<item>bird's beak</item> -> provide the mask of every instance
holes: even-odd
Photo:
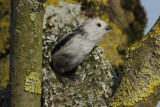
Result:
[[[107,25],[106,30],[108,30],[112,29],[112,26],[108,26]]]

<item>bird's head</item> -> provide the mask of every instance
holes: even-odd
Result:
[[[112,29],[112,27],[110,26],[105,22],[99,19],[95,19],[88,21],[83,24],[83,30],[87,33],[87,37],[85,37],[91,40],[96,41],[97,41],[97,42],[101,40],[102,40],[102,39],[108,31]]]

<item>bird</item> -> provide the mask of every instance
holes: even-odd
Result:
[[[108,31],[112,29],[112,27],[102,20],[100,19],[94,19],[87,21],[81,25],[71,32],[63,36],[60,39],[54,48],[51,52],[51,60],[50,65],[53,71],[59,76],[67,76],[71,75],[75,73],[78,66],[84,59],[93,49],[104,37]]]

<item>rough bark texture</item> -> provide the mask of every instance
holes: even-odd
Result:
[[[55,8],[57,7],[52,6],[48,7],[46,13],[45,12],[44,29],[45,33],[43,37],[44,38],[43,45],[43,58],[46,60],[43,60],[43,68],[42,72],[43,76],[43,96],[42,94],[43,106],[45,107],[52,106],[50,107],[61,106],[106,106],[107,104],[106,102],[109,97],[111,94],[111,89],[110,87],[112,83],[112,79],[111,81],[112,76],[111,74],[112,68],[108,61],[103,53],[104,52],[102,48],[98,47],[94,49],[94,50],[85,60],[79,67],[77,71],[72,77],[72,79],[67,78],[63,77],[59,77],[57,78],[53,71],[51,69],[49,63],[51,55],[50,54],[51,51],[55,45],[58,38],[68,32],[74,29],[88,19],[84,16],[79,16],[80,12],[80,4],[69,4],[64,2],[60,2],[60,7]],[[49,25],[55,25],[50,27],[49,26]],[[68,14],[68,10],[70,13],[72,14]],[[50,19],[47,18],[50,17]]]
[[[57,79],[54,73],[49,66],[50,56],[51,49],[53,49],[58,39],[66,33],[74,29],[85,21],[89,19],[96,18],[92,16],[100,16],[104,20],[108,22],[114,27],[113,31],[107,34],[105,39],[99,44],[107,50],[103,53],[109,52],[114,50],[116,51],[114,54],[110,54],[114,60],[116,59],[118,63],[120,57],[116,57],[117,52],[117,46],[120,45],[124,48],[124,44],[127,44],[126,39],[126,35],[122,35],[121,29],[126,29],[130,25],[126,24],[122,25],[123,24],[119,22],[109,21],[108,15],[109,10],[104,12],[104,10],[112,9],[115,11],[109,14],[115,14],[118,16],[115,12],[124,12],[124,10],[120,10],[120,1],[114,2],[109,3],[116,6],[116,10],[112,7],[107,7],[106,4],[102,4],[105,2],[98,2],[98,1],[94,4],[94,1],[88,2],[83,1],[82,4],[74,3],[76,4],[71,4],[63,2],[60,2],[57,7],[53,6],[49,6],[46,10],[44,21],[44,26],[43,26],[45,33],[43,37],[44,41],[43,42],[43,71],[43,106],[100,106],[107,106],[112,93],[111,88],[112,83],[111,80],[112,76],[110,74],[112,70],[109,62],[104,63],[105,57],[100,50],[94,50],[87,59],[80,65],[78,70],[75,74],[73,80],[67,78],[59,77]],[[112,39],[116,41],[116,43],[123,43],[112,47],[111,44],[113,44]],[[125,23],[130,23],[133,19],[128,19]],[[118,20],[125,18],[123,14]],[[102,6],[100,9],[96,9],[99,5]],[[98,12],[103,10],[103,14]],[[120,26],[116,26],[114,23],[118,24]],[[60,83],[59,79],[64,82]],[[94,9],[91,5],[95,6]],[[123,37],[118,37],[118,35]],[[99,3],[97,7],[97,3]],[[106,45],[108,48],[106,49]],[[113,57],[115,55],[115,59]],[[86,8],[83,7],[86,6]]]
[[[40,107],[41,105],[41,80],[42,60],[42,31],[44,10],[43,3],[42,1],[34,0],[27,0],[29,1],[23,0],[11,0],[11,32],[10,47],[11,45],[10,52],[10,82],[9,82],[11,94],[10,99],[10,106],[13,107],[24,107],[22,106],[29,107]]]
[[[43,94],[42,105],[45,106],[91,106],[107,106],[112,94],[116,91],[110,105],[115,106],[129,106],[129,105],[137,107],[144,106],[149,106],[151,107],[156,105],[159,99],[159,95],[160,91],[158,90],[159,86],[158,79],[159,72],[158,68],[154,69],[154,68],[160,66],[155,64],[158,63],[158,59],[159,49],[156,53],[155,48],[159,43],[159,40],[153,41],[155,40],[154,36],[150,36],[150,35],[141,41],[131,46],[128,52],[127,57],[127,61],[125,69],[125,74],[121,84],[118,90],[121,90],[121,92],[115,90],[119,84],[120,80],[120,76],[115,74],[122,74],[120,73],[115,73],[115,72],[111,75],[113,68],[118,69],[124,67],[124,61],[125,51],[129,45],[136,41],[140,39],[143,35],[144,28],[146,24],[146,20],[145,13],[143,8],[140,4],[139,0],[62,0],[66,2],[65,3],[60,0],[48,0],[48,3],[53,5],[47,8],[46,15],[45,14],[43,29],[44,27],[43,44]],[[104,52],[102,48],[98,47],[93,51],[79,67],[75,75],[74,76],[73,81],[67,78],[59,77],[63,83],[59,82],[53,71],[49,68],[50,56],[50,52],[54,47],[58,39],[64,34],[74,29],[85,21],[97,17],[98,17],[107,22],[113,27],[112,31],[108,33],[104,39],[99,45],[104,48]],[[26,71],[25,76],[20,79],[22,82],[26,81],[27,90],[34,91],[31,84],[37,82],[37,76],[36,70],[39,66],[36,68],[34,62],[29,64],[34,67],[25,70],[19,69],[23,72]],[[31,40],[35,35],[31,33],[34,29],[34,31],[38,30],[31,27],[30,28],[30,37],[27,47],[25,44],[23,55],[27,55],[26,61],[34,56],[35,52],[30,49]],[[37,13],[31,12],[29,16],[33,25],[36,20],[37,24],[40,16],[37,17]],[[16,31],[14,35],[22,35],[24,39],[26,33],[26,29],[22,26],[24,22],[20,22],[19,26],[25,30],[22,32]],[[16,59],[19,61],[19,55],[20,51],[14,54],[17,55]],[[24,67],[21,62],[17,63],[20,67]],[[0,104],[4,101],[2,96],[0,99]],[[12,94],[16,95],[16,89],[14,89]],[[17,68],[15,74],[18,79],[17,72]],[[34,10],[37,7],[32,5]],[[33,75],[35,77],[33,82],[32,79]],[[111,79],[114,75],[113,83]],[[111,86],[113,86],[113,91],[111,91]],[[29,99],[27,99],[21,99],[25,101]],[[31,23],[24,23],[28,25]],[[148,91],[145,89],[152,89]],[[23,91],[27,94],[28,92]],[[150,73],[151,71],[154,75]],[[32,59],[31,61],[36,60]],[[155,47],[153,45],[154,42]],[[150,62],[148,61],[150,58]],[[143,64],[146,62],[147,64]],[[24,66],[28,66],[27,64]],[[117,71],[121,71],[121,69]],[[149,81],[153,78],[153,80]],[[21,11],[20,9],[17,10]]]
[[[114,28],[111,32],[107,34],[103,41],[99,45],[104,48],[104,52],[107,57],[108,57],[111,64],[117,69],[117,68],[121,68],[124,64],[124,60],[125,50],[130,43],[127,41],[135,41],[140,38],[142,37],[145,25],[146,25],[146,19],[144,10],[142,6],[140,5],[139,0],[79,0],[77,3],[77,0],[63,0],[68,3],[72,3],[77,4],[79,1],[81,6],[79,17],[83,14],[88,17],[99,17],[103,20],[105,21],[109,21],[109,24],[113,26]],[[9,43],[7,38],[9,38],[9,28],[10,22],[9,24],[10,5],[10,1],[8,0],[0,0],[0,13],[1,11],[0,17],[0,21],[4,23],[0,23],[0,56],[3,55],[7,56],[9,52],[8,53],[9,47]],[[8,65],[6,64],[8,61],[8,57],[0,57],[0,84],[1,89],[5,87],[7,85],[8,81]],[[54,4],[54,6],[59,6],[59,2],[61,2],[61,0],[48,0],[48,4]],[[51,23],[50,27],[54,25],[52,24]],[[1,75],[7,75],[2,77],[1,76]],[[68,10],[68,14],[70,14]],[[50,23],[50,21],[47,22]],[[59,12],[61,11],[56,11]]]
[[[126,63],[124,73],[125,73],[123,77],[120,85],[113,97],[111,101],[110,105],[115,107],[116,106],[126,106],[141,107],[148,106],[152,107],[155,106],[155,103],[152,103],[152,106],[150,102],[155,101],[159,102],[153,98],[159,91],[157,88],[159,87],[160,81],[160,18],[159,18],[155,25],[152,28],[148,34],[140,41],[133,44],[127,51],[126,59]]]

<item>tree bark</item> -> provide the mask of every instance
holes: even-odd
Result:
[[[159,93],[160,75],[160,18],[159,18],[155,25],[152,28],[148,34],[140,41],[135,43],[127,50],[126,61],[125,69],[124,71],[125,73],[123,77],[120,85],[116,92],[111,100],[110,106],[116,107],[117,106],[123,106],[142,107],[150,107],[154,105],[149,105],[150,102],[155,102],[156,97],[156,93]]]
[[[10,49],[10,83],[9,81],[11,91],[10,104],[11,107],[24,107],[22,106],[29,107],[40,107],[41,105],[41,80],[42,60],[42,30],[43,24],[44,6],[43,1],[39,0],[11,0],[11,35],[10,44],[11,48]]]
[[[108,57],[111,64],[116,68],[123,65],[124,61],[119,54],[124,55],[124,51],[128,45],[128,35],[132,42],[141,38],[144,28],[146,20],[143,14],[143,9],[137,9],[137,2],[138,0],[125,2],[128,0],[101,0],[97,1],[91,0],[90,1],[84,0],[76,0],[79,1],[83,1],[81,5],[80,13],[78,16],[76,8],[73,8],[75,16],[70,14],[72,11],[67,11],[68,16],[61,17],[57,17],[57,13],[60,10],[53,11],[49,13],[51,17],[47,17],[47,25],[49,25],[46,31],[48,30],[48,35],[44,38],[46,39],[44,47],[42,47],[46,50],[45,54],[50,52],[46,48],[50,46],[46,43],[50,43],[54,41],[57,32],[64,33],[60,29],[56,30],[55,27],[66,27],[68,23],[75,27],[80,24],[86,19],[81,17],[84,12],[86,17],[91,18],[98,16],[103,20],[107,22],[112,25],[114,29],[108,33],[106,37],[100,44],[105,50],[105,53]],[[12,52],[11,61],[11,69],[12,71],[10,75],[11,79],[10,82],[12,90],[11,105],[14,106],[23,106],[29,104],[29,106],[40,106],[35,101],[39,102],[40,101],[38,93],[40,93],[39,82],[39,72],[36,72],[40,69],[39,60],[38,64],[34,62],[35,58],[38,62],[40,54],[36,52],[39,51],[36,47],[40,48],[40,45],[34,44],[35,40],[39,41],[38,37],[33,39],[34,35],[39,35],[37,32],[41,19],[40,19],[43,13],[39,7],[40,6],[35,5],[37,1],[29,0],[25,3],[27,1],[21,0],[23,1],[15,0],[14,3],[14,10],[12,5],[12,18],[13,16],[13,12],[16,13],[17,18],[12,19],[12,35],[15,35],[11,39],[15,42],[11,47]],[[44,63],[45,66],[43,70],[44,76],[43,75],[44,93],[43,97],[45,101],[41,102],[48,106],[55,105],[55,106],[70,105],[97,106],[108,105],[106,101],[110,100],[111,88],[111,84],[110,80],[112,76],[111,74],[106,72],[111,72],[112,69],[102,70],[101,71],[102,65],[101,61],[106,61],[106,59],[101,58],[101,53],[94,51],[89,60],[83,62],[80,70],[76,73],[75,77],[76,82],[74,82],[65,78],[63,80],[65,84],[59,83],[56,78],[52,71],[48,68],[49,56],[48,54],[45,56]],[[115,106],[117,105],[113,105],[114,101],[118,101],[123,102],[119,106],[129,106],[130,104],[137,107],[146,105],[152,107],[152,106],[147,103],[158,102],[154,98],[159,98],[159,94],[158,88],[155,88],[158,84],[154,87],[154,93],[144,98],[140,98],[142,94],[129,95],[129,92],[125,93],[129,89],[125,89],[125,85],[131,86],[129,85],[138,82],[137,74],[132,73],[137,69],[139,74],[145,69],[141,69],[141,67],[137,67],[142,62],[148,62],[144,60],[138,59],[140,52],[143,56],[147,53],[141,51],[147,49],[146,52],[149,53],[147,50],[150,45],[145,45],[145,48],[139,47],[133,45],[131,51],[129,48],[129,57],[127,57],[127,63],[134,61],[136,67],[135,68],[127,65],[125,69],[125,75],[123,80],[121,84],[125,84],[121,91],[119,86],[120,94],[124,94],[121,97],[114,95],[111,105]],[[68,6],[64,9],[60,15],[64,14],[64,10],[66,10],[70,7],[70,9],[73,5],[72,3],[71,6]],[[130,80],[129,83],[125,83],[126,74]],[[137,103],[134,99],[136,95],[140,99]],[[55,2],[59,2],[63,0],[49,0]],[[4,101],[2,95],[0,103]],[[56,19],[55,22],[51,22],[54,18]],[[56,20],[63,20],[63,22],[59,22]],[[108,62],[105,66],[111,65]],[[125,103],[126,99],[131,100]],[[141,46],[141,42],[136,44]],[[50,31],[50,29],[54,34],[53,36]],[[131,94],[135,91],[130,90]],[[71,0],[64,0],[69,2],[73,0]],[[140,82],[148,81],[149,80],[144,80]],[[135,81],[131,81],[134,77]],[[64,24],[64,21],[69,22]],[[61,8],[64,6],[58,6]],[[38,22],[38,25],[34,24]],[[140,29],[141,33],[138,33]],[[140,37],[136,36],[140,34]],[[22,38],[23,36],[23,40],[19,40]],[[92,58],[96,60],[94,62]],[[122,97],[122,100],[118,99]],[[33,102],[35,105],[31,105]],[[78,21],[81,19],[80,23]],[[51,46],[53,49],[53,44]],[[124,105],[127,103],[129,105]],[[35,48],[31,47],[35,46]],[[85,76],[85,80],[83,79]],[[144,92],[140,90],[140,92]],[[30,92],[34,94],[28,93]],[[110,78],[106,77],[109,76]]]
[[[91,2],[88,2],[86,0],[82,0],[87,2],[81,4],[82,5],[76,4],[72,4],[64,2],[60,2],[59,7],[53,6],[48,7],[46,13],[44,27],[45,32],[43,46],[44,51],[43,56],[44,56],[43,65],[44,63],[43,70],[43,107],[54,106],[108,106],[109,99],[112,93],[111,88],[112,83],[111,77],[112,77],[111,73],[112,69],[108,69],[110,64],[107,60],[107,64],[102,64],[103,61],[106,61],[106,59],[104,59],[100,56],[103,56],[101,52],[95,50],[88,56],[92,56],[84,61],[79,67],[79,68],[75,74],[73,80],[66,78],[61,78],[62,83],[59,82],[54,73],[50,68],[48,63],[51,57],[50,52],[54,47],[56,43],[56,39],[63,35],[67,32],[70,32],[71,26],[74,28],[72,30],[78,26],[88,18],[92,19],[93,17],[99,16],[103,20],[107,22],[109,20],[113,20],[114,24],[108,23],[113,26],[113,30],[107,34],[101,44],[106,51],[110,53],[106,55],[110,55],[109,61],[111,62],[111,59],[115,63],[119,63],[119,58],[115,55],[111,51],[116,49],[120,47],[116,44],[121,42],[121,46],[124,50],[124,46],[125,36],[123,35],[127,28],[129,28],[129,24],[133,21],[132,17],[129,15],[131,12],[125,11],[121,8],[120,1],[114,0],[107,0],[109,4],[106,7],[101,1],[97,1],[91,0]],[[102,65],[105,65],[107,69],[103,69]],[[118,27],[124,30],[123,34]],[[107,16],[111,16],[108,20]],[[113,60],[115,56],[116,56],[116,60]],[[118,80],[118,85],[120,79],[115,79]],[[110,41],[114,39],[114,42]],[[92,58],[95,59],[96,60],[92,60]],[[81,8],[78,6],[82,6]],[[102,8],[95,8],[100,7]],[[83,13],[82,10],[80,10],[83,9]],[[92,17],[89,16],[92,15]],[[111,65],[117,65],[113,64]],[[55,1],[58,2],[60,1]],[[125,16],[124,13],[125,12]]]

